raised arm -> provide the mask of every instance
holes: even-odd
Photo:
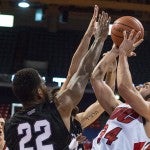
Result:
[[[89,48],[90,40],[91,42],[91,38],[94,34],[96,29],[95,23],[96,25],[96,20],[98,16],[98,13],[99,9],[97,5],[95,5],[94,10],[93,16],[87,29],[77,49],[73,56],[73,57],[71,61],[71,65],[70,65],[67,77],[60,90],[64,90],[69,82],[74,73],[76,72],[83,57],[85,55]]]
[[[76,115],[76,119],[80,122],[83,129],[85,128],[94,122],[104,111],[103,107],[100,104],[97,100],[92,104],[83,112],[79,113]],[[115,89],[116,72],[117,64],[116,59],[113,63],[112,61],[112,64],[110,64],[108,69],[107,72],[106,78],[105,80],[109,87],[113,90]]]
[[[126,32],[124,32],[124,40],[122,44],[120,45],[119,52],[119,59],[117,75],[117,80],[119,93],[130,106],[139,114],[148,120],[150,120],[150,102],[146,101],[145,100],[141,95],[136,89],[133,85],[131,74],[129,68],[128,60],[127,55],[127,54],[129,50],[133,50],[135,47],[135,45],[138,45],[143,41],[141,40],[139,41],[135,44],[134,43],[138,38],[140,34],[140,32],[138,33],[134,36],[134,31],[132,31],[128,38]],[[146,88],[145,89],[146,91]]]
[[[59,106],[60,108],[61,106],[63,110],[70,113],[75,106],[79,103],[84,93],[84,91],[90,76],[93,70],[96,65],[103,47],[104,41],[105,41],[108,34],[108,32],[110,20],[107,13],[103,12],[102,11],[102,15],[99,15],[97,30],[97,35],[92,45],[89,50],[85,55],[81,61],[79,67],[77,71],[70,80],[65,90],[63,91],[58,92],[57,96],[56,97],[60,105]]]
[[[82,127],[83,130],[85,128],[94,122],[104,111],[104,110],[101,105],[100,105],[98,101],[95,102],[88,107],[85,111],[77,114],[75,118],[79,121]]]
[[[97,99],[100,103],[107,113],[111,114],[114,109],[118,106],[119,102],[120,101],[116,100],[112,89],[108,86],[104,80],[104,77],[111,63],[113,63],[118,55],[118,49],[115,47],[113,47],[111,51],[106,54],[100,61],[95,68],[92,74],[91,81],[92,86],[95,93]],[[114,76],[115,78],[115,75]]]
[[[114,91],[115,91],[116,82],[116,78],[117,64],[117,59],[116,59],[110,63],[107,71],[105,81],[107,85],[109,85],[110,88]]]

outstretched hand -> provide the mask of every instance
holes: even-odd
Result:
[[[90,37],[91,37],[95,34],[96,28],[96,23],[98,15],[99,7],[96,5],[95,4],[94,11],[94,12],[91,20],[87,30],[85,34],[89,36]]]
[[[141,33],[140,31],[135,34],[135,32],[136,31],[132,30],[129,35],[130,36],[127,36],[127,32],[125,31],[124,30],[123,35],[124,39],[119,48],[119,52],[121,53],[125,53],[128,57],[132,56],[136,56],[135,52],[134,51],[136,47],[140,45],[143,41],[143,39],[138,40],[139,36],[140,38]]]
[[[101,38],[105,40],[107,37],[109,29],[109,26],[111,19],[108,15],[108,14],[103,11],[102,14],[99,14],[98,21],[96,25],[96,29],[95,38]]]

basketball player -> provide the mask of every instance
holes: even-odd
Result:
[[[139,40],[136,44],[135,41],[139,38],[140,32],[133,36],[134,31],[132,31],[128,38],[126,32],[124,32],[124,39],[118,50],[115,46],[101,61],[100,61],[94,70],[92,74],[92,85],[95,92],[97,98],[106,111],[110,114],[110,117],[102,131],[99,134],[93,141],[93,145],[92,150],[121,150],[119,149],[126,150],[141,150],[144,146],[146,144],[150,141],[150,122],[149,124],[150,116],[150,104],[149,100],[150,90],[150,82],[146,83],[138,92],[133,85],[131,78],[131,75],[129,71],[129,67],[127,61],[127,55],[134,53],[131,51],[143,41]],[[115,59],[119,54],[119,60],[117,76],[118,89],[120,94],[124,99],[128,103],[121,103],[120,101],[116,100],[114,95],[112,91],[103,80],[104,79],[105,71],[113,59]]]
[[[61,88],[61,90],[64,90],[67,86],[67,85],[74,74],[76,72],[83,57],[87,52],[89,48],[89,46],[91,39],[94,35],[95,38],[96,26],[98,15],[99,9],[100,8],[96,5],[95,4],[94,11],[92,18],[88,27],[79,45],[72,58],[70,66],[68,72],[67,77]]]
[[[104,110],[101,105],[100,105],[98,101],[96,101],[88,107],[85,111],[81,112],[79,112],[79,108],[77,106],[73,109],[72,114],[72,121],[71,123],[72,127],[72,131],[70,131],[73,138],[73,141],[75,145],[78,145],[78,149],[80,150],[84,149],[83,143],[86,139],[86,137],[82,135],[82,133],[83,129],[84,129],[95,121],[104,111]],[[106,79],[105,79],[107,84],[111,87],[114,92],[115,83],[116,73],[117,62],[113,62],[109,67],[107,71]]]
[[[80,113],[74,112],[78,109],[77,106],[73,109],[72,114],[72,119],[71,117],[72,122],[71,123],[72,129],[70,132],[74,139],[72,140],[75,142],[77,141],[77,146],[79,143],[78,149],[83,149],[83,144],[79,144],[82,143],[86,138],[86,137],[82,135],[82,129],[83,129],[95,121],[100,115],[104,110],[103,109],[97,101],[88,108],[85,112]],[[91,20],[87,30],[84,35],[76,51],[73,56],[66,80],[63,84],[61,88],[54,88],[52,91],[52,95],[56,95],[56,92],[60,91],[58,90],[62,90],[66,89],[66,87],[70,79],[77,70],[81,61],[82,58],[88,50],[89,45],[90,43],[91,37],[95,35],[96,29],[96,22],[98,15],[98,13],[99,9],[97,5],[95,5],[94,10],[93,16]],[[74,141],[75,138],[76,141]]]
[[[80,101],[82,97],[89,78],[99,58],[99,56],[108,33],[108,28],[110,21],[110,19],[107,14],[103,12],[99,17],[95,39],[88,52],[84,55],[77,70],[70,80],[65,89],[58,92],[54,99],[49,100],[48,92],[47,88],[45,84],[36,70],[29,68],[23,69],[19,71],[15,74],[12,87],[14,93],[17,97],[22,103],[24,108],[21,112],[17,112],[5,125],[5,137],[7,146],[11,150],[22,150],[26,149],[49,150],[55,149],[56,150],[62,150],[69,149],[68,146],[71,140],[70,133],[70,119],[72,110]]]
[[[135,144],[134,147],[138,147],[136,146],[139,145],[146,148],[142,148],[146,150],[150,149],[150,144],[149,146],[150,140],[150,82],[146,82],[141,88],[140,87],[138,92],[133,85],[133,84],[128,62],[127,55],[130,51],[128,50],[134,50],[135,46],[134,43],[137,39],[139,35],[134,36],[134,32],[133,30],[128,38],[126,32],[124,32],[124,40],[125,42],[120,46],[119,53],[119,57],[118,70],[117,77],[118,89],[120,94],[124,99],[128,105],[125,107],[128,107],[130,109],[132,108],[138,115],[139,116],[135,116],[135,121],[138,117],[139,120],[137,121],[138,123],[132,131],[134,136],[138,139]],[[134,134],[135,131],[135,136]]]
[[[72,136],[74,137],[73,142],[79,144],[78,149],[83,149],[83,142],[86,138],[86,137],[82,135],[82,130],[88,126],[96,120],[104,110],[101,106],[97,100],[96,102],[91,105],[83,112],[78,113],[76,112],[78,114],[73,113],[72,120],[72,124],[73,130],[70,131]],[[88,49],[90,42],[92,36],[96,37],[96,28],[98,13],[99,9],[97,5],[95,5],[93,16],[91,20],[87,30],[84,35],[78,48],[73,56],[71,63],[66,80],[63,84],[60,90],[64,90],[66,87],[70,79],[77,70],[81,61],[82,57],[84,56]],[[109,72],[109,76],[107,80],[110,83],[108,83],[112,88],[114,85],[114,84],[111,79],[114,74],[114,72]],[[55,92],[59,90],[57,88]],[[76,110],[78,109],[75,109],[72,111]],[[75,108],[77,108],[76,106]]]
[[[5,150],[6,149],[5,145],[4,134],[4,126],[5,122],[4,118],[2,118],[1,114],[0,117],[0,150]]]

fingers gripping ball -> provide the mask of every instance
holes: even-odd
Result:
[[[135,34],[139,31],[141,31],[141,35],[140,36],[137,40],[137,41],[143,38],[144,36],[144,29],[142,24],[139,20],[134,17],[130,16],[124,16],[119,18],[113,23],[111,31],[111,35],[112,41],[117,45],[115,46],[120,46],[120,45],[123,40],[123,31],[126,30],[128,36],[130,34],[131,30],[135,29],[133,30],[135,30]]]

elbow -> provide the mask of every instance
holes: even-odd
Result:
[[[96,68],[96,71],[95,69],[91,75],[91,81],[99,80],[99,81],[103,80],[104,73],[103,68],[102,70],[100,67]]]

